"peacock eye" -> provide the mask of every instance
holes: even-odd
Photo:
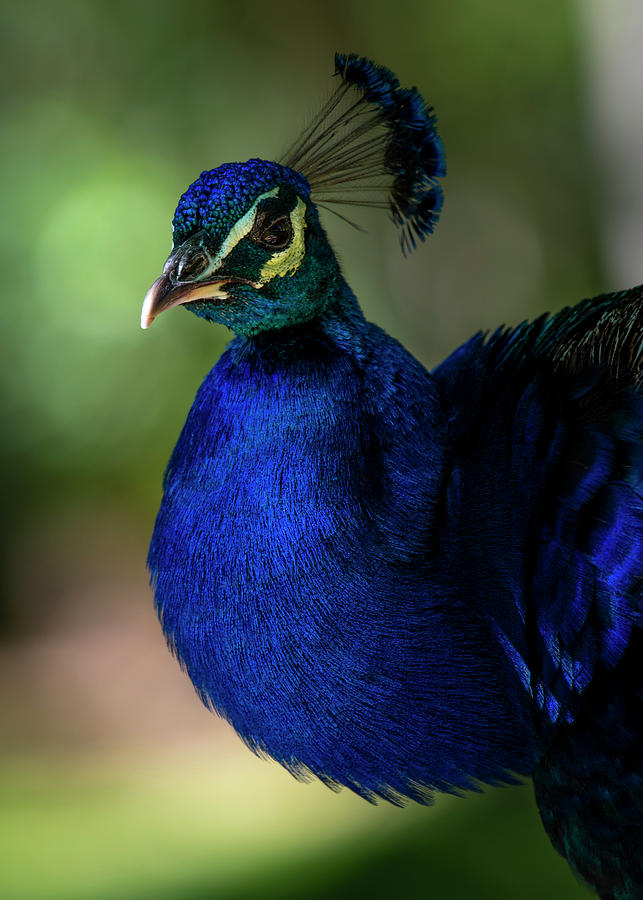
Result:
[[[289,216],[283,216],[265,225],[262,224],[261,228],[257,230],[255,234],[251,234],[251,238],[256,245],[273,250],[283,250],[289,245],[292,239],[292,224]]]

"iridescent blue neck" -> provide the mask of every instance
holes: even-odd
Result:
[[[356,297],[345,280],[340,276],[336,298],[326,309],[319,320],[319,325],[322,331],[344,350],[349,350],[354,354],[360,355],[363,351],[364,338],[368,325]]]
[[[270,329],[251,336],[238,336],[235,344],[246,351],[254,347],[279,353],[292,352],[297,356],[297,349],[312,342],[317,342],[333,345],[338,349],[361,361],[366,353],[366,346],[372,338],[369,331],[372,327],[366,320],[354,294],[338,269],[336,278],[333,279],[328,291],[329,297],[320,315],[313,319],[287,327]]]

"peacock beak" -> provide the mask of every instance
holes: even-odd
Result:
[[[220,253],[215,252],[205,231],[201,230],[173,249],[163,268],[163,273],[154,283],[146,294],[143,304],[141,316],[141,327],[146,330],[159,314],[173,307],[199,301],[218,301],[231,299],[227,289],[230,285],[243,283],[258,288],[262,286],[246,278],[221,274],[221,265],[225,262]]]
[[[162,274],[153,284],[148,291],[144,300],[141,315],[141,329],[147,329],[159,314],[173,307],[193,302],[199,300],[212,300],[227,299],[228,296],[224,289],[227,284],[234,279],[227,278],[210,279],[205,281],[185,284],[175,284],[167,274]]]

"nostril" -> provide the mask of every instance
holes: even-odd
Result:
[[[176,279],[179,281],[191,281],[195,279],[204,272],[207,267],[209,261],[207,255],[200,249],[195,251],[190,251],[183,255],[178,262],[176,272]]]

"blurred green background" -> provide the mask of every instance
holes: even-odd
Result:
[[[325,223],[366,312],[430,366],[475,330],[517,321],[606,289],[629,286],[617,225],[637,136],[609,102],[625,74],[613,71],[620,41],[632,34],[631,1],[516,0],[261,2],[23,0],[0,8],[0,51],[3,62],[0,182],[4,211],[0,220],[2,373],[3,575],[0,608],[0,895],[6,900],[98,898],[275,898],[318,897],[581,898],[589,895],[547,843],[529,785],[461,799],[439,798],[433,808],[372,806],[345,792],[335,795],[318,784],[301,786],[274,764],[257,760],[199,702],[165,647],[153,610],[144,563],[165,464],[199,382],[229,339],[226,332],[175,309],[144,334],[138,326],[141,301],[169,251],[171,217],[178,196],[203,169],[250,156],[279,157],[328,89],[334,49],[360,52],[392,67],[405,85],[417,84],[437,110],[449,162],[445,207],[437,234],[405,263],[387,218],[365,217],[366,235],[327,215]]]

